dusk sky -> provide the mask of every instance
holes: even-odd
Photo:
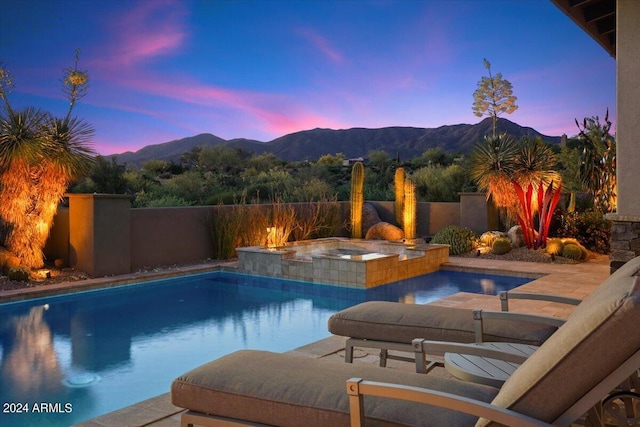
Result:
[[[605,115],[607,107],[615,124],[615,59],[548,0],[305,0],[214,0],[192,1],[150,0],[0,0],[0,58],[12,72],[15,88],[9,97],[14,107],[35,106],[63,116],[68,105],[62,93],[60,79],[66,67],[73,66],[75,49],[81,49],[79,68],[90,72],[90,90],[75,109],[75,114],[92,124],[96,131],[93,147],[101,154],[112,154],[208,132],[225,139],[246,138],[268,141],[292,132],[317,128],[345,129],[355,127],[379,128],[389,126],[435,127],[463,123],[475,124],[481,120],[472,113],[473,94],[481,77],[486,75],[483,58],[490,60],[493,74],[499,72],[513,84],[519,110],[505,118],[548,135],[578,134],[574,119]]]

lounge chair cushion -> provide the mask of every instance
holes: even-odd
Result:
[[[581,398],[586,390],[590,390],[619,366],[640,348],[640,334],[634,332],[640,321],[640,276],[623,276],[636,273],[638,269],[630,266],[618,274],[614,274],[600,286],[573,311],[565,324],[516,370],[505,383],[492,403],[550,422],[559,416]],[[487,420],[479,420],[478,426],[495,425]],[[631,261],[640,264],[640,257]]]
[[[414,338],[466,343],[475,342],[473,310],[432,305],[407,304],[391,302],[369,301],[343,310],[331,316],[328,322],[328,329],[332,334],[354,338],[403,343],[410,343]],[[554,327],[518,321],[504,321],[489,319],[484,321],[484,341],[514,342],[532,345],[540,345],[558,329]]]
[[[349,413],[346,381],[354,376],[369,380],[404,384],[441,390],[488,402],[497,394],[497,389],[476,384],[366,365],[356,365],[292,355],[249,350],[243,350],[221,358],[193,370],[176,379],[172,384],[171,397],[174,405],[202,413],[272,425],[297,427],[302,425],[306,427],[349,426]],[[452,411],[408,402],[367,396],[365,400],[366,415],[373,426],[473,426],[478,418]]]

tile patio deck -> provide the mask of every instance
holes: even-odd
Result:
[[[465,270],[528,276],[543,276],[518,288],[523,291],[558,294],[582,299],[591,293],[609,274],[609,262],[607,256],[601,256],[580,264],[548,264],[453,257],[443,268],[455,270]],[[182,409],[171,405],[168,393],[76,425],[82,427],[113,427],[134,426],[179,427]],[[344,338],[334,336],[291,351],[307,357],[343,360]],[[500,305],[498,298],[494,296],[466,293],[459,293],[432,303],[437,305],[500,310]],[[560,317],[566,317],[572,308],[564,305],[537,301],[515,301],[510,304],[510,310],[522,312],[533,312]],[[373,351],[356,350],[354,363],[378,364],[378,355]],[[388,369],[396,369],[413,370],[413,364],[389,360]],[[447,371],[437,368],[428,375],[448,376]]]

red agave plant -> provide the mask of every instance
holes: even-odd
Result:
[[[513,185],[518,196],[522,209],[522,215],[518,214],[518,220],[523,231],[526,245],[530,249],[544,248],[545,246],[553,212],[559,200],[561,193],[561,182],[556,189],[553,189],[553,180],[545,190],[542,181],[538,186],[537,196],[538,226],[538,234],[536,239],[535,234],[533,196],[533,186],[530,182],[526,192],[516,181],[512,181]]]

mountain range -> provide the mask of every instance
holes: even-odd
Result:
[[[207,133],[172,141],[147,146],[135,152],[126,152],[113,155],[120,164],[130,163],[139,164],[152,159],[178,162],[181,155],[192,150],[195,146],[210,146],[223,144],[229,147],[242,149],[254,154],[271,153],[283,160],[292,161],[315,160],[325,154],[343,153],[346,158],[366,157],[369,152],[379,150],[387,152],[392,157],[399,157],[404,160],[419,156],[429,148],[439,148],[448,153],[465,153],[472,149],[486,135],[490,135],[492,131],[492,118],[486,118],[475,125],[465,124],[447,125],[434,128],[399,127],[386,127],[377,129],[355,128],[341,130],[323,129],[319,128],[292,133],[267,142],[241,138],[228,140]],[[529,127],[524,127],[500,117],[497,126],[498,132],[507,133],[518,139],[524,136],[533,137],[541,137],[544,141],[559,145],[561,137],[544,135]]]

